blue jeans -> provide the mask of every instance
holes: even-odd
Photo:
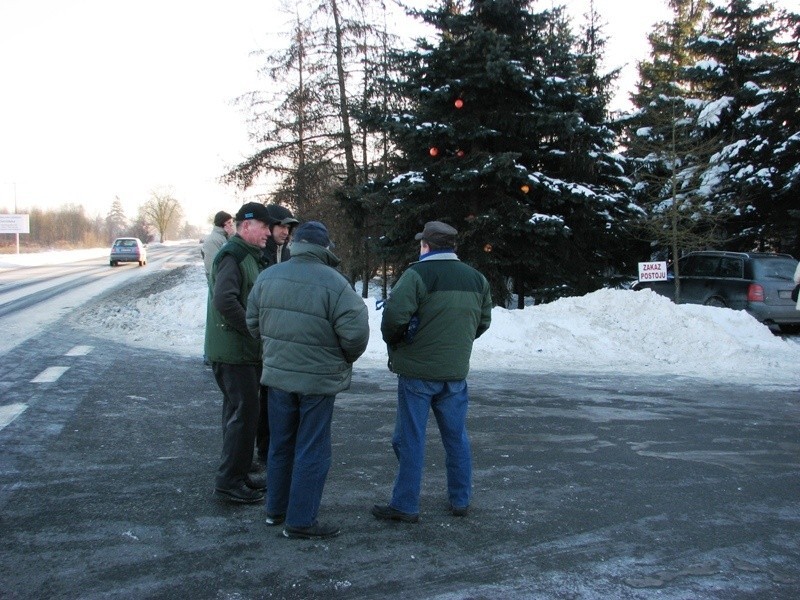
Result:
[[[468,404],[468,388],[465,380],[444,382],[416,379],[398,376],[398,408],[392,444],[399,463],[390,506],[405,513],[417,514],[419,510],[419,500],[424,462],[427,420],[431,408],[436,419],[445,451],[448,495],[451,506],[461,508],[469,506],[471,497],[471,452],[466,427],[466,419]]]
[[[268,492],[266,507],[268,514],[286,514],[286,525],[293,527],[308,527],[316,522],[324,486],[331,463],[331,423],[335,396],[297,394],[270,387],[268,393],[269,430],[270,436],[267,470]]]

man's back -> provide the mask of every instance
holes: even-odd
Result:
[[[395,286],[385,308],[381,327],[383,338],[389,346],[390,369],[396,373],[415,378],[446,381],[466,378],[473,341],[489,327],[492,307],[489,284],[481,273],[458,260],[454,253],[436,255],[412,264]],[[415,317],[418,321],[413,336],[407,335],[409,324]]]
[[[251,333],[260,335],[263,345],[264,366],[262,384],[300,393],[334,394],[349,387],[352,363],[365,351],[369,336],[367,307],[341,274],[332,267],[339,262],[328,250],[317,245],[297,243],[291,261],[269,267],[259,277],[248,302],[247,321]]]
[[[204,262],[205,270],[207,278],[210,278],[211,270],[215,256],[227,240],[226,232],[222,227],[214,226],[212,230],[204,240],[201,248],[201,252]]]

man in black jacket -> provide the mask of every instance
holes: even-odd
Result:
[[[265,206],[273,223],[269,226],[270,236],[263,251],[263,261],[267,267],[287,261],[291,258],[288,241],[292,231],[299,222],[286,207],[275,204]],[[265,471],[269,446],[269,427],[267,399],[268,395],[268,389],[262,385],[261,394],[261,402],[258,426],[256,436],[256,452],[257,456],[254,465],[255,472]]]
[[[263,251],[265,263],[269,266],[282,262],[290,258],[290,253],[287,242],[289,239],[292,231],[299,222],[287,208],[276,204],[271,204],[266,206],[268,212],[274,223],[270,228],[271,237],[267,240],[267,244]]]

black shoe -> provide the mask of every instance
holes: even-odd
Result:
[[[233,488],[225,488],[215,487],[215,493],[227,501],[238,503],[243,503],[247,504],[260,502],[264,500],[264,495],[263,491],[255,490],[248,487],[243,483]]]
[[[284,537],[295,539],[321,539],[338,536],[340,532],[340,528],[336,526],[319,524],[316,523],[308,527],[296,527],[286,526],[283,531]]]
[[[413,523],[419,522],[419,514],[414,514],[402,512],[388,505],[374,505],[371,511],[376,518],[384,520],[392,520]]]
[[[244,482],[245,486],[246,486],[252,490],[260,491],[262,492],[266,490],[266,478],[263,476],[250,473],[245,476]]]
[[[451,505],[450,507],[450,511],[453,516],[460,517],[467,517],[469,510],[469,506],[462,507],[458,508]]]
[[[260,460],[254,460],[250,466],[249,473],[254,474],[260,474],[266,472],[266,463]]]
[[[273,514],[267,513],[266,524],[270,526],[275,526],[284,523],[285,519],[285,514]]]

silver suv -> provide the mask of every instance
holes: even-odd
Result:
[[[680,302],[725,307],[738,310],[745,310],[775,331],[794,332],[800,330],[800,311],[796,310],[796,303],[791,300],[791,292],[794,287],[793,276],[798,263],[792,256],[785,254],[726,252],[720,251],[699,251],[690,253],[679,259]],[[633,289],[650,289],[673,300],[675,295],[675,281],[672,267],[669,267],[667,281],[645,281],[634,283]]]

